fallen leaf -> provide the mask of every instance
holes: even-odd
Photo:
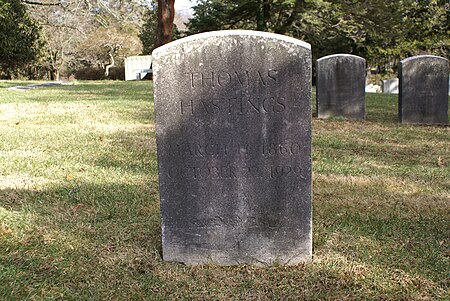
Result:
[[[99,139],[102,143],[104,141],[104,137],[100,136],[99,135]]]
[[[0,226],[0,236],[3,236],[8,235],[12,233],[12,230],[9,229],[3,226]]]
[[[439,156],[437,160],[437,165],[440,167],[445,167],[446,165],[446,164],[443,158]]]
[[[66,176],[66,179],[70,181],[71,180],[74,178],[73,175],[70,174]]]
[[[83,208],[83,204],[76,204],[78,205],[74,206],[73,211],[75,213],[79,211],[79,210]]]

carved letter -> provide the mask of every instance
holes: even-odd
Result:
[[[257,105],[256,106],[251,102],[251,98],[250,97],[247,99],[247,103],[249,103],[254,110],[259,113],[260,111]]]
[[[203,157],[203,150],[202,145],[201,145],[197,143],[195,147],[195,155],[198,156]]]
[[[233,103],[234,102],[238,100],[235,98],[230,98],[232,99],[228,99],[228,113],[230,114],[232,113]]]
[[[248,87],[249,84],[249,71],[245,71],[245,75],[243,77],[245,78],[242,78],[240,77],[238,72],[236,70],[235,75],[236,73],[236,77],[241,85],[244,86],[245,81],[246,82]]]
[[[276,77],[278,73],[278,71],[276,70],[269,69],[267,74],[268,76],[272,81],[277,82],[277,78]]]
[[[231,81],[231,76],[228,72],[224,71],[220,71],[220,73],[218,75],[218,85],[221,86],[228,85]]]
[[[274,111],[274,107],[273,103],[274,101],[274,97],[267,97],[269,98],[265,98],[262,103],[263,110],[267,113],[267,112],[272,111]],[[270,102],[272,105],[271,110],[266,105],[267,101],[272,101]]]
[[[213,107],[212,113],[215,114],[219,113],[220,111],[220,106],[214,102],[216,101],[220,102],[222,100],[220,99],[214,99],[210,101],[212,102],[211,103]]]
[[[275,104],[274,105],[273,110],[275,113],[279,113],[283,112],[286,108],[286,105],[284,104],[285,100],[284,98],[279,98],[281,99],[277,99]]]
[[[190,110],[189,109],[186,111],[189,111],[193,114],[194,112],[193,100],[189,100],[188,103],[188,104],[183,105],[184,101],[182,99],[180,102],[180,108],[181,114],[184,114],[185,112],[184,106],[185,108],[186,106],[190,107]]]
[[[263,86],[266,86],[267,85],[264,80],[262,76],[260,71],[257,71],[259,80],[260,80]]]
[[[207,144],[205,147],[205,153],[208,155],[217,155],[218,153],[218,144]]]
[[[212,87],[216,86],[214,84],[214,73],[215,72],[211,71],[211,77],[205,77],[205,76],[202,72],[201,75],[202,86],[205,87],[205,83],[206,81],[210,81],[210,85],[208,86]]]

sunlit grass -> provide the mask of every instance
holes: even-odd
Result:
[[[397,100],[395,95],[367,94],[367,121],[325,120],[313,119],[313,227],[314,249],[312,262],[299,266],[259,268],[246,266],[234,267],[201,266],[191,267],[162,261],[152,89],[152,82],[77,82],[71,86],[56,86],[21,92],[7,90],[11,85],[24,83],[0,81],[0,300],[325,300],[448,300],[449,252],[448,227],[450,219],[449,127],[400,125],[397,121]]]

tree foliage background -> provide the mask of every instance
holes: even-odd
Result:
[[[364,57],[371,67],[376,67],[382,72],[394,72],[400,60],[416,54],[433,54],[449,58],[450,44],[450,2],[446,0],[399,0],[395,1],[377,0],[199,0],[193,8],[194,14],[187,24],[187,32],[180,32],[173,26],[172,40],[186,35],[215,30],[238,29],[258,30],[288,35],[305,41],[311,44],[314,59],[334,53],[349,53]],[[122,67],[124,58],[129,55],[150,54],[157,43],[158,13],[157,0],[0,0],[0,76],[10,78],[19,75],[32,78],[58,79],[61,74],[65,76],[86,70],[97,70],[101,78],[112,77],[115,67]]]
[[[0,78],[8,78],[12,76],[18,68],[22,67],[36,59],[40,52],[41,45],[39,26],[32,20],[27,12],[25,5],[18,0],[0,0]]]
[[[61,74],[67,76],[81,70],[97,70],[98,76],[105,79],[115,67],[122,67],[125,56],[142,54],[142,45],[138,35],[144,17],[145,9],[148,5],[146,0],[31,0],[0,0],[0,20],[12,15],[16,16],[16,23],[18,19],[19,27],[29,34],[32,31],[21,24],[26,24],[30,29],[33,24],[33,33],[39,43],[33,48],[23,44],[31,38],[21,40],[9,38],[2,38],[1,41],[6,41],[23,51],[29,49],[36,50],[25,59],[19,57],[21,74],[26,77],[37,78],[59,79]],[[15,65],[5,59],[7,55],[2,55],[0,63],[8,70],[12,70]],[[8,28],[1,22],[0,34],[8,34]],[[0,43],[2,53],[15,54]],[[13,2],[14,6],[8,5],[8,14],[5,14],[4,3]]]
[[[189,35],[211,30],[240,29],[260,30],[288,35],[309,42],[312,46],[314,59],[330,54],[339,53],[349,53],[365,57],[369,63],[384,72],[394,71],[400,59],[419,54],[434,54],[448,58],[450,46],[450,3],[445,0],[400,0],[396,1],[374,0],[335,0],[331,1],[317,0],[200,0],[194,8],[194,16],[188,24]]]

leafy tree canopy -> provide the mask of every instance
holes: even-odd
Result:
[[[188,28],[191,33],[195,33],[213,30],[221,30],[237,28],[265,31],[270,31],[278,33],[285,34],[296,19],[299,13],[307,8],[312,3],[318,2],[315,0],[255,0],[251,1],[243,0],[200,0],[197,5],[193,8],[195,12],[194,18],[189,21]]]
[[[8,73],[12,69],[26,64],[36,59],[40,51],[39,28],[29,16],[25,7],[20,0],[0,0],[0,65],[3,70],[3,73]]]
[[[292,36],[311,43],[314,58],[336,53],[349,53],[365,57],[371,65],[375,65],[384,70],[395,68],[399,60],[412,55],[426,53],[449,57],[450,41],[450,6],[447,0],[402,0],[396,1],[374,0],[223,0],[200,0],[194,8],[194,17],[188,22],[188,33],[192,34],[207,31],[229,29],[251,29],[278,33]]]

